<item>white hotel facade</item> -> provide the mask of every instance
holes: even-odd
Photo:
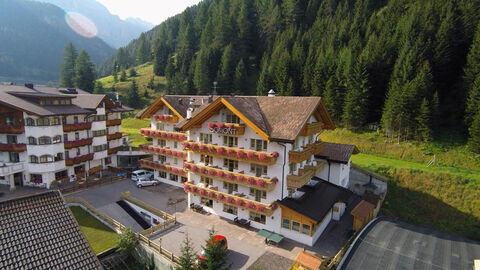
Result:
[[[267,97],[248,97],[226,96],[211,97],[199,96],[165,96],[158,99],[139,116],[143,118],[151,117],[151,127],[140,130],[141,134],[152,139],[152,144],[141,146],[143,151],[153,154],[153,159],[140,161],[142,166],[154,170],[155,178],[165,183],[181,187],[188,193],[188,203],[202,205],[204,210],[231,220],[238,219],[250,220],[250,225],[256,228],[269,230],[308,245],[313,245],[333,218],[339,220],[349,203],[358,201],[354,194],[347,190],[349,183],[350,155],[357,152],[355,146],[325,143],[319,140],[318,136],[324,129],[335,129],[334,125],[320,97],[277,97],[272,95]]]
[[[122,112],[132,110],[114,102],[104,95],[93,95],[78,89],[63,89],[30,85],[25,86],[7,85],[0,85],[0,184],[9,185],[11,190],[18,186],[31,186],[49,188],[55,183],[66,182],[74,179],[79,180],[103,170],[108,166],[116,166],[116,160],[115,153],[120,150],[123,144],[120,129]]]

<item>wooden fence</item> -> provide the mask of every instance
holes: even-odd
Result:
[[[94,215],[110,225],[116,230],[119,231],[125,228],[125,226],[119,222],[104,214],[88,203],[88,202],[81,198],[72,198],[68,197],[64,200],[68,203],[73,204],[77,204],[81,205],[86,208],[89,212],[93,213]]]
[[[153,250],[166,258],[176,264],[180,264],[180,257],[177,256],[172,252],[162,247],[160,243],[158,243],[151,241],[148,237],[141,234],[137,234],[139,241],[143,243],[149,247]]]

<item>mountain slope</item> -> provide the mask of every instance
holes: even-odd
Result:
[[[107,8],[100,3],[94,0],[35,0],[38,1],[53,4],[61,8],[67,12],[77,12],[87,17],[94,22],[98,29],[98,36],[111,46],[117,48],[121,46],[125,46],[129,42],[138,36],[140,33],[151,29],[154,25],[137,18],[129,18],[125,20],[120,19],[118,16],[110,13]]]
[[[103,59],[114,52],[112,48],[99,38],[85,38],[74,32],[67,24],[65,20],[65,12],[58,7],[50,4],[20,0],[0,0],[0,55],[0,76],[2,80],[15,81],[36,81],[40,82],[57,81],[64,47],[71,41],[78,50],[85,49],[94,63],[98,64]]]

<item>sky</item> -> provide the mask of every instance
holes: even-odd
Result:
[[[119,16],[123,19],[130,17],[136,17],[155,25],[159,24],[168,18],[182,12],[187,7],[197,4],[201,0],[129,0],[96,0],[105,6],[111,13]]]

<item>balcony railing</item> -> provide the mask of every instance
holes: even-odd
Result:
[[[150,159],[142,159],[144,160],[140,160],[140,163],[141,167],[146,168],[150,168],[148,169],[163,171],[178,175],[185,177],[187,176],[187,173],[184,169],[180,168],[174,167],[167,163],[163,164],[156,162],[155,162]]]
[[[180,120],[179,119],[177,116],[171,115],[165,115],[161,114],[163,115],[155,115],[154,118],[157,122],[168,123],[176,123]]]
[[[112,120],[106,120],[106,124],[107,128],[108,126],[112,126],[121,125],[122,120],[120,119],[114,119]]]
[[[168,148],[157,147],[149,144],[145,144],[143,145],[139,145],[139,150],[150,153],[160,155],[172,156],[171,157],[184,159],[187,157],[187,153],[183,151],[178,151],[172,150]]]
[[[22,134],[24,131],[24,126],[19,125],[13,126],[15,125],[0,125],[0,133],[9,134]]]
[[[2,167],[0,167],[0,176],[5,176],[11,174],[17,173],[23,171],[24,171],[24,163],[22,162],[18,162],[20,163],[9,163]]]
[[[92,144],[93,140],[93,138],[87,138],[85,139],[81,139],[73,141],[65,141],[64,143],[64,147],[65,149],[69,149],[79,147],[90,145]]]
[[[117,133],[109,134],[107,136],[107,141],[109,141],[122,138],[122,133],[120,132],[115,132]]]
[[[22,144],[14,143],[8,144],[0,143],[0,151],[3,152],[13,152],[18,153],[26,151],[26,144]]]
[[[320,133],[323,129],[324,125],[322,122],[316,122],[314,123],[306,124],[305,126],[300,133],[301,136],[310,136],[314,134]]]
[[[69,132],[83,130],[87,130],[91,129],[92,123],[93,122],[86,122],[84,123],[66,124],[63,125],[63,131],[65,132]]]
[[[169,140],[184,141],[188,138],[187,137],[185,133],[172,132],[164,131],[153,130],[149,128],[142,128],[139,133],[146,137],[157,138]]]
[[[271,165],[275,164],[279,154],[276,152],[269,153],[260,151],[246,150],[242,148],[220,146],[211,144],[205,144],[193,142],[185,142],[183,144],[184,150],[202,154],[220,157],[245,162],[262,164],[267,165]]]
[[[94,153],[89,153],[91,154],[80,155],[82,156],[77,156],[73,158],[69,158],[65,159],[65,162],[67,166],[71,166],[77,164],[91,160],[93,160],[94,156]]]
[[[318,162],[316,166],[306,165],[301,169],[299,169],[299,171],[298,175],[287,175],[287,186],[290,188],[299,188],[307,183],[311,180],[313,176],[318,175],[323,170],[324,164],[325,163],[319,162]]]
[[[88,170],[88,175],[91,175],[99,172],[103,170],[103,166],[102,165],[98,165],[98,166],[93,167]]]
[[[255,212],[269,216],[277,209],[277,204],[274,203],[270,204],[266,204],[262,203],[252,200],[226,193],[221,192],[214,188],[209,188],[197,186],[192,182],[190,181],[184,183],[184,191],[192,193],[195,195],[214,200],[218,202],[230,205],[241,208],[241,209]]]
[[[269,191],[273,190],[278,180],[277,178],[265,178],[248,175],[242,172],[230,172],[230,171],[215,167],[197,165],[191,162],[184,162],[184,168],[189,171],[195,174],[200,175],[216,178],[223,181],[255,188],[258,189]]]
[[[117,146],[119,147],[110,148],[107,150],[107,154],[109,155],[117,153],[117,152],[122,150],[123,148],[123,146]]]
[[[245,124],[228,123],[214,122],[208,122],[207,125],[210,131],[210,132],[215,133],[229,135],[243,135],[245,131]]]
[[[312,156],[313,155],[321,151],[321,150],[323,146],[323,142],[319,141],[314,143],[307,145],[303,147],[303,150],[299,151],[294,151],[296,150],[289,151],[289,162],[292,163],[300,163],[306,160],[311,158]]]

